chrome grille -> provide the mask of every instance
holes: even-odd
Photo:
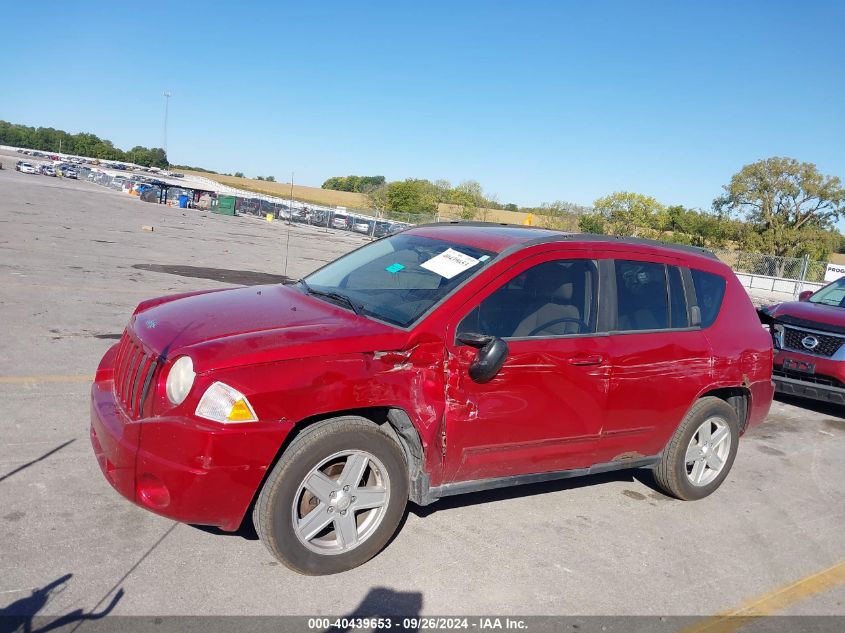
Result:
[[[804,353],[827,357],[831,357],[838,351],[845,341],[845,337],[837,336],[786,326],[784,334],[784,348]],[[803,345],[802,341],[808,337],[814,337],[819,343],[813,348],[808,348]]]
[[[114,392],[117,400],[128,415],[134,418],[140,417],[143,413],[145,404],[150,393],[155,375],[159,368],[158,356],[154,354],[147,354],[143,348],[126,330],[119,343],[114,372]]]

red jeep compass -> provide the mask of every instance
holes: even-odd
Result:
[[[103,357],[92,389],[91,440],[105,477],[121,494],[146,509],[180,521],[236,530],[249,512],[260,537],[276,558],[300,573],[335,573],[364,563],[383,548],[397,528],[408,500],[424,505],[450,495],[626,468],[651,467],[658,485],[679,499],[697,499],[712,493],[728,476],[742,432],[765,419],[772,400],[772,344],[743,288],[729,269],[706,251],[641,241],[490,224],[441,224],[414,228],[363,246],[295,283],[200,292],[148,300],[137,307],[120,342]]]

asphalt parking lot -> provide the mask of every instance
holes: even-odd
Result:
[[[360,236],[154,205],[89,183],[15,173],[14,160],[4,157],[0,181],[0,392],[4,405],[0,419],[0,610],[56,616],[72,612],[155,615],[282,614],[342,616],[364,603],[379,613],[453,614],[708,615],[724,612],[845,561],[845,468],[845,416],[839,408],[777,400],[767,421],[742,439],[737,460],[726,483],[711,497],[691,504],[670,499],[655,490],[647,472],[624,472],[447,499],[425,509],[411,506],[400,532],[384,552],[359,569],[329,577],[302,577],[279,565],[249,531],[228,534],[176,523],[144,511],[120,497],[102,477],[88,442],[88,393],[90,378],[102,354],[115,342],[134,306],[143,298],[195,289],[296,279],[364,241]],[[781,607],[779,613],[845,615],[845,585],[830,582]]]

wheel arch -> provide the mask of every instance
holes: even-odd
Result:
[[[707,397],[715,397],[724,401],[732,407],[736,413],[739,425],[739,431],[741,435],[744,432],[748,422],[750,412],[751,398],[751,390],[744,386],[726,386],[711,389],[700,394],[697,400]]]
[[[358,416],[369,420],[383,429],[401,448],[407,464],[409,480],[409,496],[411,501],[420,505],[427,505],[433,501],[429,496],[429,479],[424,467],[424,449],[419,435],[408,413],[403,408],[387,406],[367,407],[325,412],[308,417],[298,422],[284,440],[271,460],[246,509],[241,524],[252,515],[252,510],[270,474],[294,439],[314,424],[332,418],[344,416]]]

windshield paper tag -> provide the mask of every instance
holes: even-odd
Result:
[[[421,264],[420,266],[437,274],[444,278],[449,279],[478,264],[479,260],[450,248],[449,249]]]

